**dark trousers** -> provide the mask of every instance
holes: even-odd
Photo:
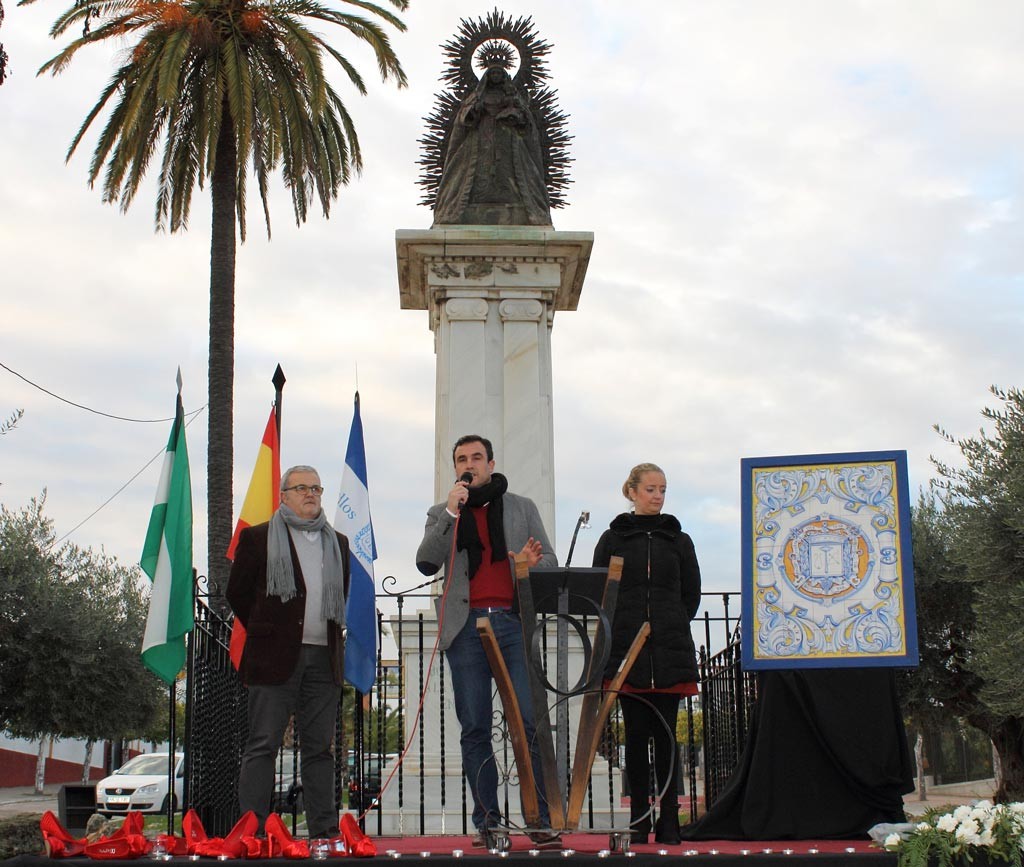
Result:
[[[659,693],[644,693],[636,697],[624,692],[619,696],[625,731],[625,753],[626,773],[630,789],[631,817],[638,818],[648,810],[652,794],[657,795],[668,782],[662,801],[662,812],[676,813],[678,808],[677,768],[673,767],[676,750],[675,732],[679,703],[679,695]],[[651,792],[649,746],[651,738],[654,742],[655,790]]]
[[[261,829],[270,810],[275,776],[275,760],[291,714],[295,712],[300,740],[301,756],[300,767],[307,824],[311,837],[329,837],[337,834],[338,818],[333,779],[334,761],[331,751],[342,688],[333,681],[328,647],[315,645],[303,645],[296,667],[286,682],[278,685],[251,685],[248,696],[249,735],[241,763],[238,785],[239,805],[242,813],[251,810],[259,817]]]

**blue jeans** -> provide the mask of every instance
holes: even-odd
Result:
[[[474,804],[472,822],[477,829],[493,826],[502,822],[497,793],[498,774],[492,747],[492,672],[476,627],[478,617],[489,615],[486,609],[471,609],[465,625],[445,652],[450,668],[456,714],[461,727],[460,741],[464,772],[471,788]],[[527,741],[530,745],[533,771],[538,787],[541,826],[550,826],[549,813],[542,789],[543,774],[535,739],[535,730],[531,695],[520,618],[510,611],[491,611],[489,617],[515,691],[523,719]]]

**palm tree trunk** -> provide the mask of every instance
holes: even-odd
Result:
[[[235,223],[237,188],[237,153],[232,119],[225,99],[222,124],[217,143],[216,161],[211,183],[212,205],[211,257],[210,278],[208,453],[207,474],[208,492],[208,574],[211,603],[215,610],[223,611],[227,607],[224,598],[230,566],[226,553],[232,533],[233,394],[234,324],[234,291],[236,246]]]

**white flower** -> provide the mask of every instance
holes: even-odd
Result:
[[[964,805],[959,806],[953,811],[952,816],[960,823],[971,816],[971,807]]]
[[[974,802],[973,807],[977,810],[990,810],[993,806],[992,802],[986,799],[984,799]]]
[[[922,821],[915,826],[915,830],[921,832],[926,832],[932,830],[931,826],[926,822]]]
[[[978,835],[980,828],[978,821],[973,818],[967,818],[961,822],[960,826],[957,830],[957,836],[961,837],[968,836],[974,836]]]
[[[945,814],[940,817],[936,823],[936,828],[941,831],[948,832],[953,832],[956,828],[958,824],[958,819],[951,814]]]
[[[995,838],[990,828],[986,828],[979,836],[977,845],[984,846],[991,846],[995,843]]]
[[[970,818],[977,822],[981,823],[990,818],[989,813],[987,809],[976,806],[972,809]]]
[[[977,845],[980,839],[977,824],[972,820],[968,820],[960,825],[956,830],[955,835],[956,839],[968,845]]]
[[[901,836],[897,833],[890,833],[885,839],[883,845],[885,849],[892,851],[897,850],[901,842]]]

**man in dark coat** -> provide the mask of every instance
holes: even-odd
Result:
[[[296,715],[301,747],[301,768],[307,823],[311,838],[335,836],[339,817],[334,799],[332,743],[342,691],[344,660],[345,603],[349,578],[349,546],[347,538],[329,526],[321,506],[322,487],[316,469],[298,465],[284,472],[281,482],[281,505],[270,521],[241,531],[226,596],[247,635],[239,672],[248,689],[249,736],[240,767],[238,788],[240,811],[254,810],[262,825],[271,808],[275,758],[292,713]]]

